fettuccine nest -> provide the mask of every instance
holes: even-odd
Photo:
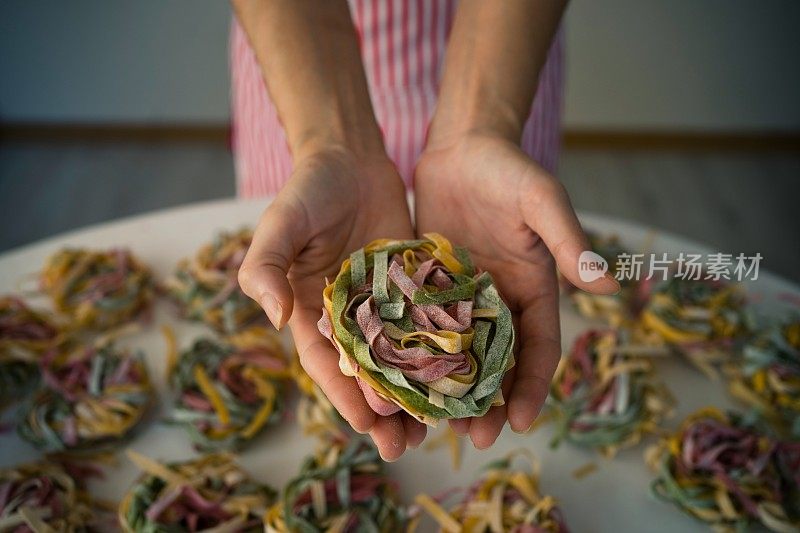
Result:
[[[94,450],[118,443],[130,434],[142,420],[153,399],[153,392],[142,353],[133,354],[108,345],[97,348],[85,347],[51,353],[41,361],[42,385],[22,407],[18,431],[20,436],[38,448],[49,452],[62,451]]]
[[[197,340],[190,349],[182,353],[170,376],[170,380],[177,393],[172,419],[184,425],[197,446],[204,450],[236,449],[257,435],[268,425],[279,421],[283,413],[285,381],[290,378],[290,367],[279,340],[273,332],[263,327],[253,327],[219,342],[208,339]]]
[[[60,343],[63,337],[62,327],[49,315],[32,309],[21,300],[12,296],[0,297],[0,410],[5,405],[16,400],[36,383],[39,373],[38,366],[39,360],[45,352]]]
[[[504,403],[500,387],[504,374],[513,364],[514,333],[510,311],[501,298],[489,273],[476,271],[466,250],[452,245],[441,235],[430,233],[420,240],[400,241],[384,239],[374,241],[345,260],[335,280],[325,287],[323,316],[319,324],[320,331],[330,339],[340,354],[340,368],[345,375],[355,376],[369,404],[378,414],[387,415],[403,409],[424,423],[434,425],[441,419],[483,416],[491,406]]]
[[[732,395],[749,405],[780,431],[790,435],[796,439],[800,439],[800,319],[796,318],[783,324],[774,324],[761,331],[744,345],[738,358],[728,366],[727,371],[731,378],[729,389]]]
[[[57,531],[61,533],[78,533],[97,530],[90,525],[96,518],[90,498],[79,482],[58,464],[50,462],[37,462],[0,470],[0,531],[24,532],[29,531]]]
[[[281,500],[268,511],[264,518],[265,533],[285,533],[294,532],[315,533],[349,531],[367,531],[379,533],[392,533],[403,530],[406,515],[397,500],[397,487],[386,475],[376,449],[370,444],[357,438],[346,442],[331,442],[319,447],[318,452],[305,461],[298,476],[288,483],[283,491]]]
[[[194,257],[184,259],[179,263],[173,276],[167,280],[166,284],[169,294],[177,303],[186,318],[202,322],[223,333],[234,333],[259,320],[265,320],[265,315],[257,303],[242,292],[237,279],[238,271],[250,245],[253,233],[248,229],[242,229],[236,232],[221,232],[213,242],[203,246]]]
[[[589,330],[576,339],[570,353],[562,359],[554,376],[547,402],[557,427],[553,443],[557,445],[563,439],[580,446],[595,448],[612,457],[618,449],[635,445],[647,434],[655,433],[664,419],[671,414],[674,400],[664,385],[655,381],[652,363],[643,355],[650,347],[638,345],[628,329],[605,331]]]
[[[673,504],[689,515],[710,525],[719,531],[743,531],[752,526],[759,525],[776,532],[787,533],[797,531],[800,526],[800,503],[797,496],[800,489],[800,442],[780,442],[736,415],[723,413],[714,408],[708,407],[690,415],[682,424],[678,432],[647,452],[647,462],[659,474],[650,487],[657,497]]]
[[[65,315],[77,327],[108,329],[146,316],[150,311],[156,295],[156,289],[150,269],[126,249],[93,250],[66,248],[49,257],[40,275],[41,289],[51,297],[56,311]]]
[[[710,377],[717,378],[717,367],[730,359],[736,339],[746,332],[743,310],[744,299],[737,285],[721,280],[696,280],[674,277],[656,287],[640,316],[642,326],[662,341],[688,358],[697,368]]]
[[[451,492],[435,498],[425,494],[417,495],[416,504],[429,513],[444,533],[482,533],[511,531],[518,532],[567,533],[568,530],[557,502],[553,497],[542,493],[539,488],[539,463],[530,458],[531,468],[527,470],[512,468],[512,462],[517,452],[486,466],[483,476],[468,489],[461,491],[463,495],[459,502],[448,511],[442,506],[442,500],[449,499]],[[414,518],[411,531],[416,529],[418,518]]]
[[[206,455],[190,461],[164,464],[129,450],[128,456],[143,472],[121,501],[118,512],[119,522],[123,530],[128,533],[151,531],[208,531],[246,533],[257,533],[263,531],[262,516],[274,500],[275,492],[272,488],[254,481],[235,463],[231,455],[223,453]]]

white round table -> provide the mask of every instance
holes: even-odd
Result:
[[[541,462],[541,489],[559,499],[568,526],[575,531],[671,531],[706,530],[668,504],[656,500],[648,493],[652,474],[642,460],[644,448],[654,441],[650,439],[608,461],[591,451],[578,449],[566,442],[553,451],[549,446],[553,428],[546,424],[529,435],[517,435],[506,427],[495,445],[487,451],[476,451],[468,440],[463,441],[463,463],[459,471],[453,471],[448,448],[409,450],[400,460],[387,466],[391,476],[398,480],[405,501],[410,502],[418,492],[436,493],[446,488],[472,483],[481,466],[518,448],[530,449]],[[30,276],[40,268],[47,256],[65,245],[93,247],[126,246],[152,267],[160,278],[169,275],[178,260],[193,253],[219,230],[254,224],[268,200],[248,201],[224,200],[187,206],[119,220],[59,235],[0,255],[0,293],[15,292],[30,284]],[[165,382],[165,344],[157,326],[169,322],[174,328],[181,348],[188,347],[196,336],[211,333],[203,327],[176,320],[169,306],[162,302],[158,306],[153,324],[119,342],[143,350],[159,394],[159,406],[147,425],[128,445],[149,457],[167,461],[185,459],[195,454],[183,429],[160,422],[169,410],[170,395]],[[303,437],[295,424],[287,423],[267,431],[241,453],[240,461],[254,477],[280,489],[296,472],[303,458],[313,450],[314,440]],[[721,382],[712,382],[680,359],[658,360],[656,369],[678,399],[677,416],[667,423],[673,428],[687,414],[704,405],[732,407]],[[617,234],[629,249],[675,253],[682,252],[708,253],[713,250],[682,238],[604,217],[585,214],[580,217],[586,228],[603,234]],[[762,270],[758,281],[745,283],[746,292],[766,311],[776,313],[785,293],[800,297],[799,288]],[[106,499],[118,500],[138,473],[122,454],[118,466],[108,468],[107,479],[92,485],[92,491]],[[40,454],[10,431],[0,434],[0,467],[36,459]],[[561,306],[564,350],[591,323],[579,317],[566,301]],[[599,466],[596,472],[580,480],[573,478],[573,470],[592,461]],[[429,432],[429,439],[444,431],[445,424]],[[46,305],[44,298],[31,300],[34,305]],[[423,523],[422,531],[431,529],[430,523]]]

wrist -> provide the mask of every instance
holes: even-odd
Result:
[[[366,122],[348,121],[332,118],[322,124],[318,123],[307,127],[294,130],[288,127],[286,133],[288,145],[294,158],[299,160],[322,153],[347,153],[358,159],[376,159],[387,156],[377,124]]]
[[[365,80],[346,78],[328,82],[329,76],[322,76],[322,80],[315,80],[316,88],[303,95],[292,93],[283,106],[282,120],[286,131],[286,138],[293,155],[299,157],[331,149],[339,149],[349,152],[358,157],[368,158],[385,156],[385,150],[380,129],[375,118]],[[357,65],[351,65],[346,71],[358,71]]]
[[[381,145],[379,149],[365,149],[362,143],[343,142],[339,137],[311,137],[304,143],[303,149],[293,154],[295,168],[310,165],[314,167],[318,166],[333,171],[334,175],[350,178],[354,178],[362,185],[369,187],[382,182],[384,186],[394,181],[398,182],[404,190],[404,186],[394,165]]]
[[[429,129],[426,147],[432,149],[457,143],[462,139],[473,137],[487,137],[498,138],[519,144],[527,117],[527,113],[496,95],[491,95],[479,89],[470,90],[466,89],[463,94],[456,96],[437,108]]]

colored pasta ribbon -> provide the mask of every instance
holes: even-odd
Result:
[[[16,533],[43,532],[78,533],[101,530],[96,523],[98,518],[94,503],[83,488],[83,480],[75,478],[59,463],[45,461],[21,465],[13,468],[0,469],[0,531],[12,531]]]
[[[729,390],[733,396],[754,408],[759,414],[781,431],[790,435],[795,439],[800,439],[800,319],[796,318],[783,324],[774,324],[766,328],[745,343],[737,360],[728,365],[727,372],[730,377]]]
[[[563,290],[570,298],[581,315],[591,319],[603,319],[613,326],[638,315],[643,304],[643,297],[642,293],[643,285],[631,277],[624,277],[619,280],[621,289],[616,295],[597,295],[585,292],[572,285],[565,277],[559,275],[560,284]],[[616,235],[603,235],[591,232],[587,232],[591,250],[605,259],[608,264],[608,272],[613,275],[619,270],[620,256],[631,255],[629,251],[622,246]]]
[[[108,329],[145,317],[151,310],[156,294],[156,290],[151,271],[128,250],[119,248],[104,251],[66,248],[61,250],[49,258],[40,274],[40,285],[43,291],[51,297],[56,311],[65,315],[74,326],[83,328]]]
[[[595,448],[611,458],[619,449],[636,445],[644,435],[657,432],[660,424],[671,413],[674,400],[664,385],[653,380],[652,362],[639,354],[644,354],[649,347],[637,345],[636,340],[628,329],[605,331],[589,330],[576,339],[569,354],[561,360],[554,377],[547,403],[556,422],[556,434],[553,441],[554,447],[564,440],[580,446]]]
[[[552,496],[542,494],[539,488],[539,463],[528,457],[531,466],[528,471],[512,468],[512,461],[520,452],[516,452],[503,459],[485,466],[483,475],[467,491],[451,491],[435,498],[425,494],[417,495],[414,512],[423,509],[434,518],[443,533],[502,533],[507,531],[567,533],[568,529],[556,500]],[[441,501],[449,498],[455,492],[463,493],[459,502],[448,511],[442,506]],[[420,517],[415,515],[410,530],[414,532]]]
[[[355,376],[371,408],[381,416],[404,410],[426,424],[434,425],[441,419],[483,416],[491,406],[504,403],[500,387],[504,374],[513,364],[514,333],[510,311],[501,298],[490,275],[476,271],[465,248],[454,247],[441,235],[430,233],[420,240],[400,241],[384,239],[374,241],[346,258],[334,281],[325,287],[323,316],[319,323],[320,332],[332,342],[340,354],[339,366],[345,375]]]
[[[133,354],[109,345],[100,347],[81,347],[76,349],[50,352],[40,362],[42,385],[21,408],[17,430],[20,436],[38,448],[49,452],[95,450],[116,444],[130,434],[142,420],[153,399],[153,392],[142,353]]]
[[[252,239],[252,230],[242,229],[236,232],[221,232],[213,242],[202,247],[194,257],[185,259],[179,263],[173,276],[167,280],[166,286],[170,295],[178,304],[184,316],[189,319],[203,322],[220,332],[230,334],[258,321],[264,321],[265,315],[257,303],[242,292],[237,279],[238,272]]]
[[[358,438],[345,442],[333,442],[320,446],[316,454],[308,458],[302,466],[299,475],[289,482],[283,491],[281,501],[269,509],[264,518],[264,532],[269,533],[281,533],[296,532],[311,533],[357,531],[388,533],[403,531],[405,520],[404,510],[398,504],[395,483],[386,477],[377,450],[370,444]]]
[[[425,449],[429,451],[433,451],[446,446],[450,454],[452,467],[456,471],[460,469],[462,460],[462,443],[461,438],[448,424],[439,435],[428,439],[425,445]]]
[[[170,381],[177,395],[171,419],[183,425],[198,448],[204,450],[237,449],[260,433],[267,426],[280,420],[283,413],[285,381],[290,378],[289,365],[279,339],[266,327],[252,327],[219,342],[208,339],[197,340],[190,349],[182,353],[171,372]]]
[[[62,328],[47,314],[31,309],[20,299],[13,296],[0,297],[0,408],[16,400],[32,388],[39,378],[38,362],[44,353],[59,343],[63,338]]]
[[[702,280],[690,280],[674,277],[656,287],[641,315],[641,324],[648,331],[652,332],[657,339],[671,346],[688,358],[696,367],[711,378],[717,379],[716,365],[729,360],[736,340],[745,332],[743,311],[744,299],[735,285],[724,281]]]
[[[676,434],[665,439],[649,450],[646,456],[648,463],[658,473],[650,488],[658,498],[673,504],[689,515],[710,525],[719,531],[743,531],[757,524],[775,532],[788,533],[800,529],[800,501],[797,496],[800,489],[800,442],[779,442],[735,414],[725,414],[714,408],[706,408],[692,414],[684,421]]]
[[[135,482],[121,501],[118,512],[119,522],[124,532],[177,531],[197,532],[208,531],[231,533],[263,532],[261,517],[274,500],[275,492],[271,487],[253,481],[235,462],[231,454],[223,453],[205,455],[190,461],[164,464],[129,450],[128,456],[143,472],[142,476]]]
[[[292,364],[292,373],[301,395],[296,408],[297,420],[305,435],[318,437],[324,441],[346,441],[350,436],[347,430],[347,424],[316,383],[312,380],[299,363],[299,357],[295,355]]]

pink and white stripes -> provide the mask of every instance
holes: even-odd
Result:
[[[388,154],[395,163],[407,186],[412,187],[414,165],[423,148],[427,130],[436,102],[445,48],[458,0],[349,0],[352,17],[359,36],[362,56],[375,115],[381,129]],[[291,175],[292,160],[277,113],[270,99],[254,54],[241,27],[234,19],[232,24],[231,43],[233,142],[239,197],[253,197],[276,193]],[[558,32],[540,76],[539,85],[523,135],[521,145],[526,152],[551,172],[555,172],[558,158],[562,91],[562,31]]]

